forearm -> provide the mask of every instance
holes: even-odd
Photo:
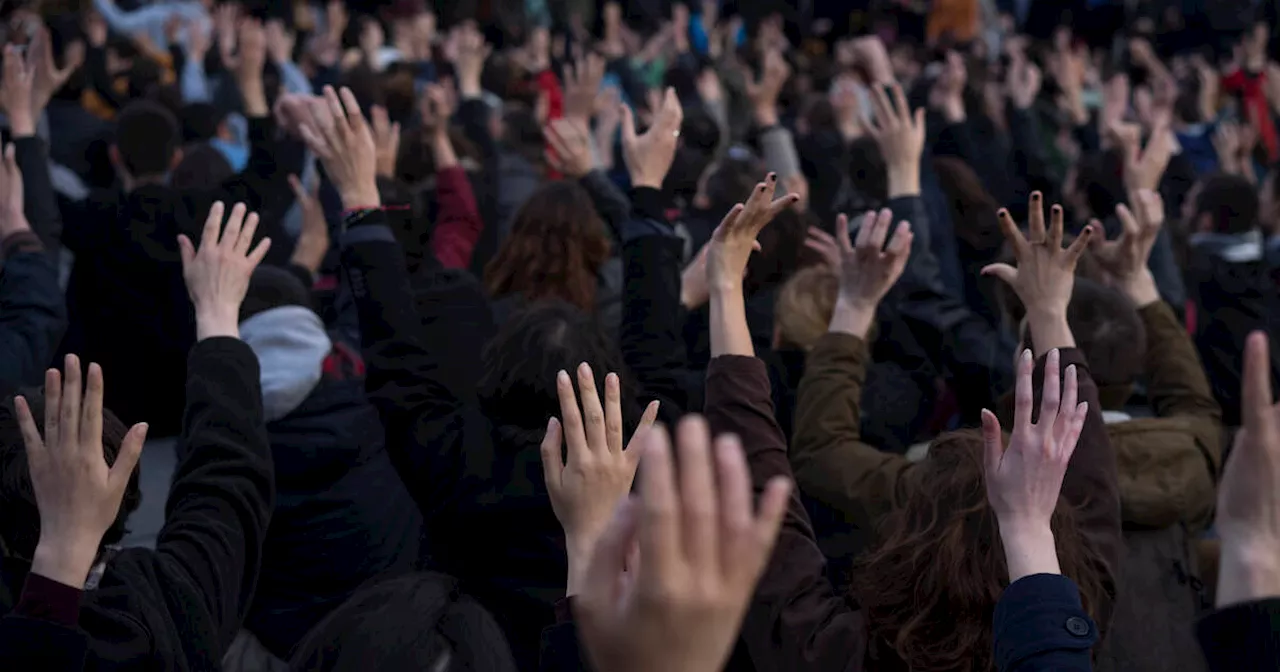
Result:
[[[760,135],[760,143],[767,170],[777,173],[778,179],[785,179],[801,173],[800,162],[790,130],[776,124],[763,130]]]
[[[0,282],[0,352],[3,356],[0,366],[0,382],[13,386],[32,386],[41,384],[44,369],[51,360],[64,332],[67,322],[65,302],[57,281],[56,269],[33,235],[28,233],[26,238],[28,247],[11,255],[6,259]],[[13,239],[6,239],[6,243],[13,244]]]
[[[1005,553],[1010,583],[1035,574],[1061,574],[1053,533],[1047,524],[1020,523],[1015,521],[1000,521],[999,526],[1002,543]]]
[[[54,250],[60,238],[62,223],[50,172],[47,146],[45,141],[34,135],[26,137],[15,137],[13,141],[15,146],[15,159],[23,175],[24,212],[33,231],[37,234],[47,250]]]
[[[1027,319],[1036,358],[1041,357],[1053,349],[1064,349],[1077,347],[1074,338],[1067,321],[1065,312],[1051,310],[1047,311],[1032,307],[1028,309]]]
[[[432,235],[431,243],[433,252],[444,267],[459,269],[469,267],[474,249],[483,231],[483,222],[480,216],[478,206],[466,172],[455,161],[454,165],[437,171],[437,201],[439,208],[436,228]]]
[[[747,357],[755,357],[754,348],[746,318],[745,303],[741,281],[721,281],[712,283],[710,294],[710,349],[712,358],[727,355],[735,355]]]
[[[285,60],[276,62],[281,78],[281,84],[286,92],[298,94],[309,94],[313,93],[311,83],[294,62]]]

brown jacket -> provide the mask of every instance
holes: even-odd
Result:
[[[866,620],[847,595],[838,594],[826,578],[824,557],[818,546],[807,515],[798,497],[793,496],[769,566],[760,582],[743,625],[741,637],[758,672],[811,670],[818,672],[864,669],[867,649]],[[786,440],[775,419],[766,369],[759,359],[743,357],[717,357],[708,366],[705,415],[714,433],[731,432],[741,437],[749,460],[754,487],[759,491],[774,476],[792,476]],[[1080,373],[1080,400],[1090,403],[1090,412],[1063,485],[1064,496],[1081,508],[1082,528],[1109,561],[1120,556],[1119,504],[1113,454],[1100,416],[1097,389],[1079,352],[1073,349],[1062,351],[1061,367],[1076,364]],[[853,361],[866,363],[866,345],[859,338],[830,333],[816,347],[814,355],[853,353]],[[852,448],[843,457],[870,463],[857,447],[874,450],[857,443],[857,430],[854,424]],[[1037,365],[1037,379],[1043,377],[1043,358]],[[895,477],[891,486],[880,493],[892,492],[897,486]],[[844,389],[831,397],[846,397]],[[798,416],[798,429],[807,424]]]

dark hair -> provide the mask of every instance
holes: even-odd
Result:
[[[223,154],[218,149],[207,143],[199,143],[188,147],[184,151],[182,159],[171,175],[171,185],[174,189],[182,191],[220,184],[236,173]]]
[[[503,672],[516,670],[505,636],[492,615],[476,600],[461,593],[456,579],[436,573],[415,573],[388,579],[382,579],[363,587],[312,629],[297,646],[290,661],[290,669],[329,672],[362,672],[366,670],[426,670],[445,672]]]
[[[484,271],[486,288],[494,298],[520,292],[528,300],[554,298],[564,300],[584,311],[594,312],[598,270],[609,257],[610,244],[601,221],[587,192],[575,182],[557,181],[545,184],[532,194],[517,213],[509,234]]]
[[[503,324],[483,352],[483,370],[477,386],[477,394],[482,410],[497,423],[530,430],[540,439],[549,417],[560,415],[556,382],[557,372],[567,370],[576,382],[576,367],[585,361],[592,367],[598,390],[604,391],[604,377],[611,372],[618,373],[622,384],[622,405],[626,426],[634,426],[639,417],[633,385],[614,339],[609,337],[592,316],[565,302],[552,300],[533,303],[515,314]]]
[[[886,163],[875,140],[869,137],[861,137],[850,144],[848,154],[850,160],[849,175],[854,185],[866,204],[872,207],[878,207],[888,201],[888,188]]]
[[[1203,183],[1195,204],[1196,217],[1205,214],[1210,215],[1214,233],[1233,234],[1245,233],[1252,230],[1258,225],[1259,201],[1256,188],[1241,176],[1218,173],[1209,177]]]
[[[1004,241],[996,215],[1001,204],[985,189],[981,179],[964,160],[950,156],[939,156],[932,161],[940,187],[947,198],[957,238],[962,240],[975,250],[992,251],[1000,249]]]
[[[175,117],[169,110],[158,104],[147,100],[136,100],[125,107],[117,118],[115,143],[125,167],[134,177],[162,175],[170,171],[173,158],[180,144],[181,136],[180,127]]]
[[[1076,176],[1075,189],[1084,196],[1092,217],[1105,218],[1113,213],[1117,205],[1125,201],[1125,187],[1123,179],[1123,159],[1118,149],[1113,149],[1105,152],[1091,155],[1079,162]]]
[[[296,274],[280,267],[263,264],[254,269],[240,310],[239,319],[242,322],[262,312],[275,308],[286,306],[299,306],[314,309],[309,289]]]
[[[1068,324],[1079,348],[1089,363],[1091,375],[1099,386],[1131,385],[1143,371],[1147,345],[1145,327],[1133,302],[1117,290],[1083,278],[1076,278],[1067,313]]]
[[[941,435],[931,446],[928,457],[910,470],[906,501],[890,513],[878,527],[879,545],[859,560],[854,572],[853,595],[866,613],[872,656],[884,659],[899,658],[907,669],[918,671],[985,671],[994,668],[991,625],[994,609],[1008,582],[1008,570],[995,515],[988,502],[982,467],[983,442],[979,431],[969,430]],[[1078,585],[1084,607],[1094,618],[1105,597],[1101,557],[1085,542],[1074,509],[1060,498],[1051,522],[1062,572]]]
[[[5,555],[30,560],[37,545],[40,532],[40,517],[32,487],[26,450],[17,419],[13,398],[10,394],[0,404],[0,511],[5,512],[0,518],[0,545]],[[135,467],[116,518],[103,536],[100,547],[119,543],[127,532],[126,521],[139,506],[141,499],[137,468]],[[114,463],[128,429],[111,411],[104,408],[102,445],[104,456],[108,464]],[[45,410],[44,387],[18,391],[26,399],[37,427],[43,437]]]
[[[181,110],[180,115],[184,142],[203,142],[211,139],[217,135],[218,127],[227,115],[210,103],[193,103],[185,105]]]
[[[752,190],[764,178],[766,169],[763,163],[755,157],[732,158],[726,157],[717,164],[715,168],[707,177],[705,189],[711,211],[717,213],[726,213],[737,204],[745,202]]]
[[[517,102],[508,101],[505,105],[503,113],[504,135],[502,139],[505,146],[536,167],[541,167],[546,143],[542,127],[532,106]]]

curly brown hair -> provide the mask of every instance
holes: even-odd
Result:
[[[1008,570],[995,515],[989,505],[983,477],[981,433],[975,429],[945,434],[934,441],[928,457],[912,469],[905,503],[887,516],[879,527],[879,545],[857,561],[852,591],[868,619],[869,657],[876,658],[876,669],[908,669],[914,672],[983,672],[994,669],[991,625],[996,604],[1008,583]],[[1085,609],[1095,620],[1107,594],[1103,584],[1103,560],[1081,534],[1073,507],[1060,499],[1051,522],[1062,572],[1078,584]]]
[[[610,243],[602,223],[587,192],[575,182],[556,181],[543,185],[526,201],[517,214],[509,234],[495,256],[485,267],[485,287],[494,298],[518,293],[529,301],[550,298],[561,299],[589,313],[594,313],[598,271],[610,254]]]

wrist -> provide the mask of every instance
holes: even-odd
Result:
[[[661,190],[663,177],[657,176],[633,173],[631,176],[631,185],[633,189],[638,188],[649,188]]]
[[[889,166],[888,171],[888,195],[890,199],[905,196],[918,196],[921,191],[919,175],[919,165],[917,163],[910,165]]]
[[[837,299],[829,326],[829,331],[846,333],[866,340],[873,323],[878,302],[859,297],[849,296],[841,293]]]
[[[1228,539],[1223,539],[1218,586],[1216,593],[1216,606],[1220,608],[1249,601],[1280,596],[1280,558],[1276,553],[1275,544],[1234,543]]]
[[[1027,311],[1027,322],[1034,346],[1034,352],[1036,357],[1042,356],[1050,350],[1055,348],[1062,349],[1075,347],[1075,341],[1066,319],[1065,307],[1060,309],[1052,308],[1041,308]]]
[[[743,282],[741,276],[734,278],[718,278],[708,277],[708,296],[710,300],[717,300],[726,297],[736,296],[741,297],[743,289]]]
[[[771,105],[767,106],[757,106],[753,112],[753,116],[756,123],[760,128],[766,128],[778,125],[778,114],[775,106]]]
[[[83,589],[88,575],[97,557],[100,540],[91,540],[87,539],[65,541],[58,539],[47,539],[42,533],[32,558],[31,572],[74,588]]]
[[[340,197],[342,201],[344,210],[351,210],[363,208],[375,208],[381,206],[380,194],[376,186],[367,186],[353,188],[348,190],[340,190]]]
[[[36,131],[36,125],[34,120],[34,116],[23,113],[9,116],[10,133],[13,138],[30,137],[35,135]]]
[[[1054,536],[1048,520],[1030,520],[1010,519],[998,517],[998,523],[1002,544],[1004,548],[1011,583],[1024,577],[1036,574],[1061,574]]]
[[[202,341],[209,338],[222,337],[239,338],[238,324],[239,320],[239,305],[232,306],[219,305],[210,307],[196,306],[196,318],[197,340]]]
[[[1149,269],[1143,268],[1140,272],[1128,277],[1118,278],[1116,283],[1119,289],[1140,309],[1157,302],[1161,299],[1155,280]]]
[[[580,594],[586,582],[586,576],[590,561],[595,545],[595,539],[586,540],[576,536],[566,538],[567,566],[566,597],[570,597]]]

